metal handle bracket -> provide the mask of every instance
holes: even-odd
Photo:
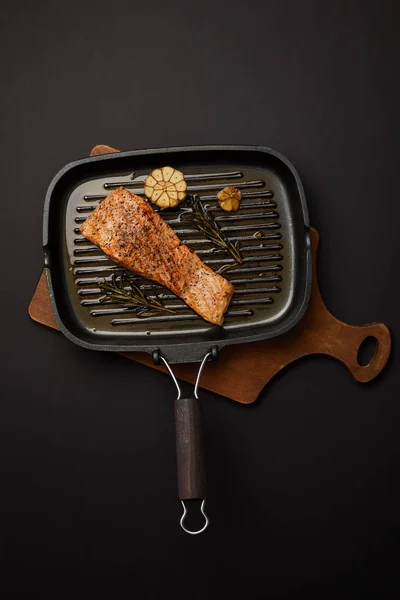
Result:
[[[201,423],[201,410],[198,401],[198,391],[201,375],[207,360],[214,358],[216,352],[213,347],[204,357],[201,362],[196,379],[192,398],[182,398],[182,391],[178,381],[167,360],[159,352],[157,357],[166,367],[174,382],[177,390],[177,397],[175,401],[175,413],[178,480],[179,495],[183,508],[183,512],[180,522],[182,528],[187,534],[196,535],[203,532],[208,527],[209,521],[204,509],[206,500],[206,486],[204,462],[203,437]],[[195,498],[202,499],[200,510],[205,520],[203,527],[195,532],[190,530],[184,525],[187,514],[187,508],[184,501]]]

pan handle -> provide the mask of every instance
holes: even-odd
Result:
[[[189,398],[180,398],[175,400],[174,406],[175,416],[177,469],[179,499],[182,501],[187,500],[202,499],[206,499],[206,484],[204,450],[201,406],[199,400],[194,397]]]
[[[178,492],[184,511],[179,523],[185,532],[194,535],[201,533],[207,528],[209,521],[204,509],[206,500],[206,482],[204,448],[201,405],[198,396],[198,388],[201,375],[206,362],[212,355],[211,350],[202,360],[196,380],[193,397],[182,398],[179,384],[170,366],[164,357],[159,357],[166,366],[174,381],[178,391],[178,396],[174,404],[176,436],[176,448]],[[187,511],[186,501],[202,500],[200,509],[205,522],[202,528],[196,531],[190,530],[185,526]]]

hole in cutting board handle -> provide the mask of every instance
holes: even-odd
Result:
[[[367,336],[361,343],[358,350],[357,357],[357,361],[360,366],[366,366],[372,363],[377,353],[379,345],[378,339],[373,336]]]

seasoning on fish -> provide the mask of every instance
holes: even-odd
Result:
[[[231,300],[234,288],[230,282],[205,265],[195,252],[181,242],[169,225],[152,208],[144,199],[121,187],[108,195],[96,208],[80,228],[81,233],[112,259],[138,274],[162,284],[186,302],[192,309],[209,322],[219,325],[223,323],[224,315]]]

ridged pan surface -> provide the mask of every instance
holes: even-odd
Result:
[[[54,312],[62,332],[73,341],[85,347],[99,350],[152,352],[158,348],[170,362],[186,362],[199,360],[213,345],[219,349],[228,344],[248,342],[279,335],[293,326],[303,316],[309,298],[311,275],[311,262],[307,208],[301,182],[294,168],[283,156],[268,148],[235,146],[221,147],[201,147],[174,148],[127,152],[85,159],[69,164],[55,176],[46,195],[44,218],[44,241],[46,273]],[[197,193],[226,236],[239,243],[244,264],[234,266],[222,274],[235,285],[234,295],[222,327],[210,325],[170,291],[144,278],[137,277],[137,284],[150,295],[156,293],[176,314],[139,318],[132,309],[100,299],[104,296],[98,282],[120,273],[124,270],[82,236],[78,228],[98,204],[115,188],[123,186],[135,194],[143,195],[143,182],[152,169],[168,165],[183,171],[190,193]],[[234,261],[228,253],[209,242],[193,223],[182,218],[186,200],[180,207],[159,212],[182,241],[193,249],[214,271]],[[227,213],[220,208],[215,195],[228,184],[241,189],[242,200],[238,211]]]

